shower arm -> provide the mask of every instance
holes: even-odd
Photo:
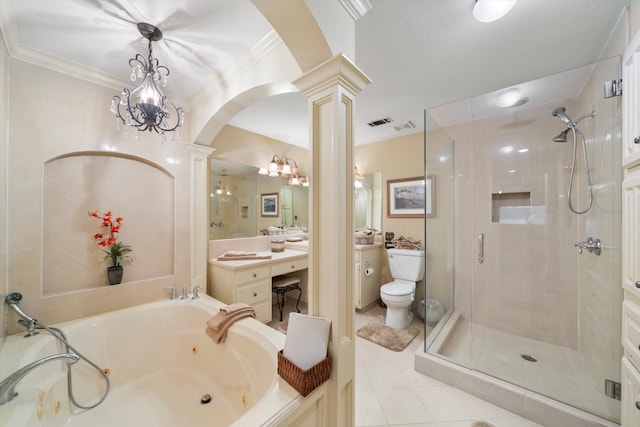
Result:
[[[575,127],[579,122],[586,118],[590,118],[595,117],[596,114],[595,111],[592,111],[591,113],[583,115],[569,125],[569,127]]]

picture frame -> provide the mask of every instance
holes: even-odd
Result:
[[[261,194],[261,217],[279,217],[279,193],[267,193],[265,194]]]
[[[425,181],[425,177],[416,177],[392,180],[387,180],[387,218],[425,218],[435,218],[435,175],[428,175]]]

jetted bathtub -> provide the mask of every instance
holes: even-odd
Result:
[[[277,375],[277,352],[284,346],[284,335],[253,319],[241,319],[232,326],[224,343],[216,345],[205,333],[206,321],[225,304],[203,294],[198,300],[166,300],[133,307],[56,325],[65,332],[71,346],[109,373],[111,390],[103,403],[91,410],[79,410],[70,403],[67,393],[66,361],[49,362],[30,372],[17,386],[18,398],[0,407],[0,425],[13,427],[112,426],[245,426],[274,425],[302,399],[294,389]],[[64,347],[47,332],[40,330],[38,336],[26,338],[21,333],[8,336],[0,352],[0,381],[18,368],[48,355],[65,352]],[[83,360],[72,366],[74,395],[79,404],[87,406],[99,400],[105,388],[105,380]]]

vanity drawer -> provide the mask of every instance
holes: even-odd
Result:
[[[238,286],[236,289],[235,302],[240,303],[240,302],[249,304],[254,306],[259,303],[263,302],[266,300],[271,301],[271,279],[269,279],[258,283],[242,286]]]
[[[272,276],[276,276],[300,270],[308,268],[308,258],[301,258],[293,260],[280,262],[272,265]]]
[[[637,368],[640,368],[640,307],[637,305],[629,301],[624,301],[623,304],[622,340],[624,348],[624,353]]]
[[[254,281],[267,278],[270,278],[270,269],[268,265],[264,266],[240,270],[235,273],[235,283],[240,284]]]
[[[272,311],[271,300],[258,304],[254,306],[255,311],[256,315],[256,319],[264,323],[269,323],[272,319]]]

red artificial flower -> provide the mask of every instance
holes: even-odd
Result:
[[[105,259],[110,260],[113,266],[119,266],[123,260],[127,260],[132,261],[131,257],[126,254],[132,251],[130,246],[117,241],[117,236],[120,231],[121,225],[123,221],[123,217],[116,217],[114,223],[112,211],[105,212],[101,215],[96,211],[89,211],[87,215],[97,218],[101,220],[101,226],[108,229],[108,234],[104,233],[96,233],[91,236],[96,242],[97,245],[104,248],[109,247],[109,249],[102,251],[107,254]]]

